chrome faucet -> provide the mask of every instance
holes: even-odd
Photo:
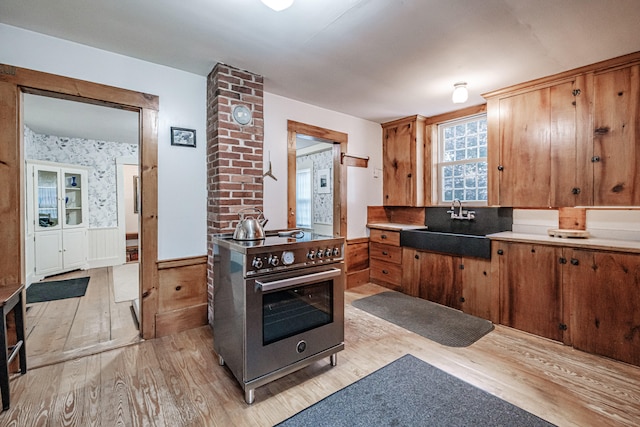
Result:
[[[451,214],[451,219],[470,220],[475,219],[475,211],[465,210],[463,209],[462,202],[458,199],[454,199],[452,203],[451,208],[447,213]],[[458,205],[458,213],[456,213],[456,202]]]

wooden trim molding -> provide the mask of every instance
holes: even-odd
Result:
[[[207,255],[200,256],[172,259],[166,260],[162,260],[157,262],[158,270],[173,268],[190,266],[194,265],[207,264]]]
[[[124,109],[138,112],[140,122],[140,169],[142,194],[141,207],[140,253],[141,311],[141,336],[146,339],[156,337],[155,321],[158,308],[158,269],[157,264],[158,242],[157,216],[158,162],[157,154],[159,97],[153,95],[4,64],[0,64],[0,184],[6,197],[0,198],[0,254],[0,286],[24,282],[24,199],[24,165],[22,131],[22,93],[30,93]]]
[[[295,228],[295,214],[296,198],[295,194],[296,158],[296,135],[301,134],[334,142],[333,157],[334,177],[335,171],[339,171],[339,179],[333,179],[334,189],[334,211],[333,232],[334,236],[347,236],[347,167],[342,167],[341,162],[341,153],[346,153],[348,144],[348,134],[341,132],[323,128],[290,120],[287,121],[288,134],[287,140],[288,185],[287,191],[288,209],[288,228]]]

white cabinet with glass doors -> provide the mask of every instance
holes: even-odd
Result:
[[[27,166],[27,202],[26,235],[27,239],[33,239],[34,245],[33,255],[34,275],[37,278],[87,266],[87,229],[88,221],[87,212],[88,198],[87,193],[88,169],[76,166],[45,162],[36,162],[28,161]]]

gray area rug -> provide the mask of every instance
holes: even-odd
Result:
[[[450,375],[411,355],[406,355],[339,391],[277,425],[282,427],[303,426],[350,426],[493,426],[550,426],[554,425],[522,409]]]
[[[422,299],[410,296],[397,292],[385,292],[353,301],[353,306],[397,325],[443,345],[453,347],[467,347],[494,329],[493,323],[487,320],[476,317],[451,308]]]

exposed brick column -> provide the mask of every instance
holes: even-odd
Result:
[[[263,208],[263,134],[264,129],[263,110],[263,77],[224,64],[218,63],[209,74],[207,84],[207,187],[208,193],[207,216],[208,282],[209,324],[213,323],[213,249],[212,234],[233,231],[237,223],[239,210],[246,207]],[[245,105],[252,113],[252,121],[242,127],[234,121],[232,115],[233,108],[238,105]]]

